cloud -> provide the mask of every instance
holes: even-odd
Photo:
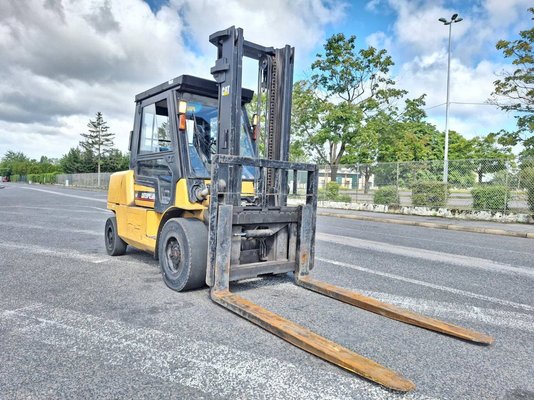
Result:
[[[495,132],[504,127],[513,128],[515,122],[513,116],[503,112],[494,106],[485,104],[493,90],[493,81],[497,79],[496,74],[510,66],[503,63],[501,55],[494,47],[497,40],[515,35],[528,24],[525,11],[530,5],[530,1],[520,0],[512,0],[505,2],[494,0],[488,0],[461,6],[461,16],[465,20],[452,25],[452,44],[450,106],[449,127],[469,137]],[[446,100],[448,28],[437,21],[441,17],[449,18],[456,10],[442,1],[430,2],[425,1],[381,0],[372,0],[366,4],[368,9],[376,13],[394,13],[395,19],[389,31],[373,33],[366,38],[368,44],[388,49],[397,63],[395,80],[400,87],[409,91],[410,98],[426,93],[427,106],[443,105]],[[440,129],[444,129],[445,105],[428,110],[429,120]],[[458,103],[479,103],[477,104],[456,104]]]
[[[84,17],[88,22],[95,30],[103,33],[107,33],[113,31],[119,31],[120,27],[119,23],[115,19],[111,7],[109,0],[107,0],[101,5],[97,7],[95,12],[89,14]]]
[[[12,146],[37,158],[41,154],[58,157],[77,144],[88,120],[98,111],[103,111],[107,121],[131,121],[133,113],[133,97],[137,93],[176,74],[177,70],[193,70],[197,56],[185,48],[181,35],[181,23],[167,7],[154,15],[146,4],[140,1],[91,2],[49,0],[43,4],[39,1],[2,2],[0,6],[0,51],[4,56],[0,60],[0,136],[0,155]],[[117,143],[125,150],[129,130],[117,132]],[[9,139],[16,134],[16,140]]]
[[[402,51],[397,54],[401,57],[411,58],[416,55],[423,55],[440,47],[447,47],[449,29],[437,20],[442,17],[450,19],[451,15],[459,11],[463,21],[452,25],[452,37],[456,55],[466,62],[472,61],[482,56],[487,56],[489,52],[495,54],[495,38],[501,38],[528,26],[527,8],[531,6],[531,0],[510,0],[504,2],[500,0],[486,0],[463,4],[456,8],[453,2],[416,0],[412,1],[396,0],[372,0],[367,4],[376,12],[389,13],[393,12],[396,18],[390,33],[395,43],[402,47]]]
[[[214,62],[215,48],[208,40],[209,35],[216,31],[224,29],[231,25],[242,27],[247,40],[268,46],[279,47],[289,44],[296,48],[295,71],[300,71],[308,68],[314,55],[312,51],[319,43],[323,42],[325,35],[325,27],[342,19],[347,8],[347,4],[341,1],[333,0],[271,0],[265,3],[242,0],[226,0],[223,7],[219,0],[170,0],[170,4],[179,10],[185,25],[184,31],[192,47],[209,59],[210,67]]]
[[[116,135],[116,143],[121,150],[126,150],[128,134],[133,122],[134,95],[180,74],[190,74],[210,78],[209,70],[215,60],[215,48],[207,41],[209,34],[233,24],[244,28],[247,39],[267,45],[279,46],[289,43],[298,47],[297,62],[306,58],[311,50],[323,40],[325,26],[342,18],[346,6],[340,1],[324,0],[275,1],[261,5],[245,0],[229,0],[222,8],[220,2],[213,0],[173,0],[163,4],[155,14],[143,0],[23,0],[0,2],[0,139],[0,157],[9,149],[23,151],[36,158],[42,154],[58,157],[77,144],[88,120],[100,110]]]
[[[366,37],[366,45],[374,47],[378,49],[391,49],[392,47],[392,39],[385,33],[381,31],[378,31]]]

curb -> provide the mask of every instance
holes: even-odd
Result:
[[[525,238],[534,239],[534,232],[520,232],[501,229],[478,227],[473,227],[461,225],[437,223],[431,222],[422,222],[410,220],[404,220],[393,218],[381,218],[365,216],[346,214],[323,212],[318,211],[316,215],[323,216],[334,217],[366,221],[371,222],[390,223],[402,225],[406,225],[423,227],[437,229],[441,229],[474,233],[480,233],[504,236]]]

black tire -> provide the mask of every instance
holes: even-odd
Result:
[[[162,229],[158,243],[158,251],[159,263],[163,279],[167,286],[171,289],[177,291],[191,290],[201,288],[205,286],[207,259],[208,230],[205,224],[198,219],[172,218],[167,221]]]
[[[104,235],[105,237],[105,245],[107,253],[112,256],[117,256],[124,255],[126,251],[127,245],[118,235],[117,224],[115,215],[112,217],[108,218],[106,222]]]

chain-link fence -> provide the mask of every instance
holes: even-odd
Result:
[[[443,183],[444,169],[444,161],[426,161],[341,165],[334,168],[330,166],[320,166],[319,181],[319,200],[346,203],[382,204],[391,207],[407,206],[489,211],[507,213],[534,213],[534,158],[520,159],[486,159],[452,160],[448,162],[447,182]],[[58,174],[56,180],[57,184],[72,186],[97,188],[98,173]],[[305,172],[299,172],[296,186],[293,181],[293,174],[288,174],[290,191],[294,189],[301,194],[305,193]],[[100,188],[108,188],[110,173],[100,173]],[[18,181],[28,181],[26,176],[16,176]]]
[[[11,175],[9,179],[13,182],[35,183],[46,184],[58,184],[66,186],[71,186],[89,188],[96,188],[107,189],[109,185],[109,180],[112,173],[106,172],[102,172],[100,175],[100,185],[98,185],[98,173],[88,173],[66,174],[58,174],[54,173],[50,174],[40,174],[18,175]]]
[[[98,173],[81,173],[79,174],[61,174],[57,175],[57,184],[68,186],[72,186],[90,188],[95,188],[99,187],[105,189],[109,186],[109,181],[111,173],[100,173],[100,186],[98,186]]]
[[[328,201],[382,204],[392,207],[399,206],[443,207],[451,209],[481,210],[506,213],[513,212],[530,213],[534,212],[534,159],[489,159],[449,160],[447,178],[444,184],[444,161],[401,162],[343,165],[333,168],[329,166],[321,166],[319,178],[319,199]],[[299,176],[299,190],[301,185]]]

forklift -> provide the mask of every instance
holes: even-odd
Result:
[[[172,290],[183,291],[209,287],[211,300],[298,347],[360,376],[391,389],[404,392],[415,389],[414,383],[395,372],[229,291],[231,282],[277,274],[293,273],[296,285],[383,316],[478,344],[488,345],[494,341],[490,336],[424,316],[312,278],[310,274],[314,263],[318,176],[318,165],[288,161],[293,77],[294,48],[287,45],[282,48],[266,47],[244,40],[243,29],[233,27],[211,34],[209,40],[217,49],[216,63],[211,69],[214,81],[183,75],[137,95],[133,130],[130,137],[130,170],[112,174],[110,179],[107,206],[114,214],[105,224],[105,243],[108,254],[115,256],[123,255],[128,245],[151,253],[158,260],[164,282]],[[258,80],[256,113],[249,118],[245,105],[253,103],[253,92],[242,87],[242,64],[245,56],[258,62]],[[288,205],[288,195],[297,193],[297,176],[305,178],[305,204]],[[261,146],[265,157],[259,158]]]

